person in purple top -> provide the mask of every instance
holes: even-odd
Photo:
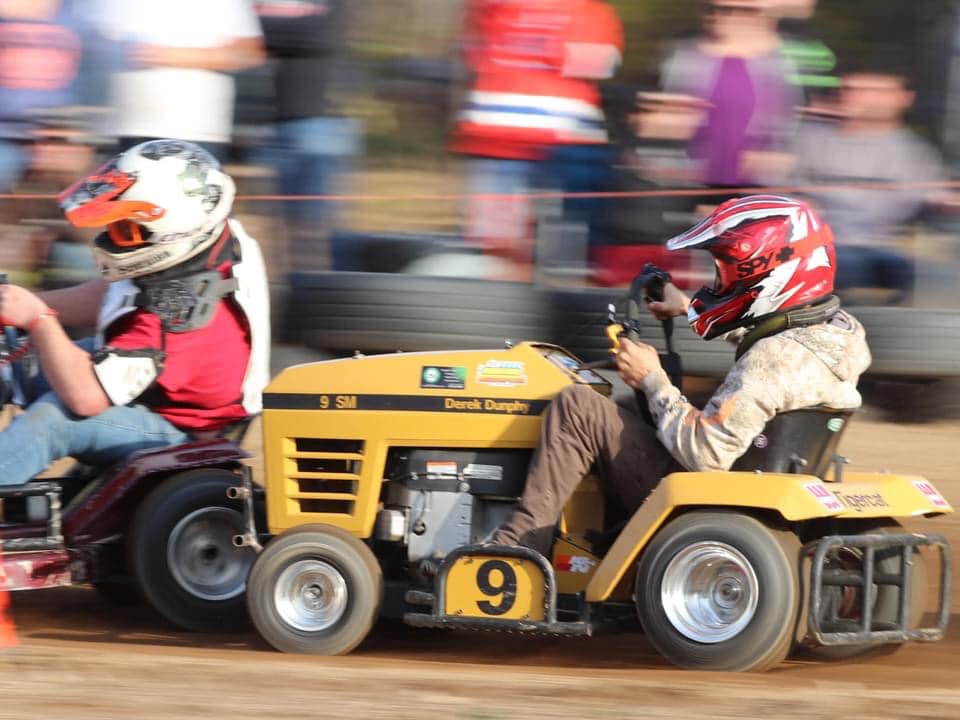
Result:
[[[679,43],[669,55],[662,68],[661,82],[665,91],[690,96],[702,101],[702,117],[688,144],[688,153],[697,162],[700,182],[711,187],[736,187],[760,185],[775,177],[793,127],[794,108],[800,103],[797,91],[790,82],[791,64],[782,51],[781,40],[777,32],[778,15],[772,0],[710,0],[707,6],[704,35],[694,40]]]

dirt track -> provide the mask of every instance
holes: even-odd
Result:
[[[449,718],[471,720],[574,718],[841,718],[849,720],[960,718],[960,618],[954,617],[947,639],[936,644],[910,646],[887,658],[856,663],[815,664],[795,661],[764,675],[720,675],[674,670],[656,655],[641,635],[610,636],[581,640],[419,631],[399,625],[383,625],[355,654],[340,658],[289,657],[269,650],[252,634],[212,637],[173,633],[145,610],[113,608],[82,588],[16,594],[15,614],[23,647],[16,655],[0,657],[0,718],[139,719],[166,718],[263,719],[302,718]],[[927,475],[955,506],[960,506],[960,483],[956,471],[960,423],[902,426],[858,419],[848,432],[843,448],[857,469],[903,470]],[[960,547],[960,518],[955,516],[919,523],[919,527],[946,532],[955,548]]]

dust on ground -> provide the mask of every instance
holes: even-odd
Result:
[[[844,663],[789,662],[769,673],[757,675],[714,674],[676,670],[660,658],[640,634],[609,635],[586,639],[530,638],[513,635],[419,630],[383,621],[364,644],[350,656],[329,658],[282,655],[269,649],[252,632],[220,636],[193,635],[172,630],[145,608],[111,606],[85,588],[68,588],[15,594],[14,607],[22,648],[16,653],[0,657],[0,718],[69,718],[73,720],[184,718],[281,720],[285,718],[444,718],[470,720],[581,718],[610,719],[748,718],[878,720],[893,718],[920,720],[960,717],[960,627],[955,616],[946,639],[934,644],[913,644],[886,658]],[[904,426],[857,418],[846,434],[842,450],[854,469],[886,469],[926,475],[954,505],[960,505],[960,481],[956,473],[960,422]],[[911,523],[915,528],[945,533],[956,548],[960,543],[960,519],[950,516]]]

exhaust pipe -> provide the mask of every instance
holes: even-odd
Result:
[[[251,535],[247,533],[233,535],[232,542],[235,547],[239,549],[247,547],[251,547],[258,553],[262,551],[262,547],[256,535]]]
[[[227,498],[233,500],[244,500],[251,496],[251,489],[241,486],[227,487],[226,494]]]

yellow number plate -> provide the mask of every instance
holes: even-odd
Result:
[[[516,620],[545,620],[544,607],[545,578],[539,567],[533,562],[525,559],[499,556],[476,556],[461,557],[452,565],[447,575],[444,613],[453,616]]]

